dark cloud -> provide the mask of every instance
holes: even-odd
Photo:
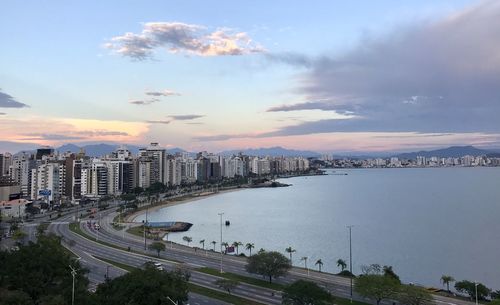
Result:
[[[17,101],[14,97],[8,94],[1,91],[0,92],[0,108],[20,108],[29,107],[28,105]]]
[[[151,96],[155,96],[157,97],[162,96],[166,97],[171,96],[179,96],[182,94],[169,90],[165,90],[163,91],[149,91],[145,92],[146,95]]]
[[[348,105],[337,105],[333,103],[326,101],[317,101],[313,102],[307,102],[292,104],[275,106],[270,108],[265,111],[268,112],[284,112],[306,110],[313,110],[334,111],[343,114],[347,114],[352,113],[356,110],[354,106]]]
[[[152,98],[150,99],[138,99],[129,101],[129,103],[137,105],[149,105],[160,101],[160,100],[156,98]]]
[[[183,121],[188,120],[192,120],[204,117],[204,115],[189,114],[187,115],[175,115],[167,116],[173,120],[178,120]]]
[[[2,112],[0,112],[0,115],[6,115],[6,113]]]
[[[141,34],[127,33],[121,36],[114,37],[104,46],[120,54],[136,60],[152,59],[155,48],[163,48],[172,53],[184,53],[202,56],[240,55],[252,53],[259,53],[265,51],[262,47],[252,41],[246,33],[242,32],[236,32],[226,29],[221,29],[211,32],[207,31],[205,27],[197,25],[175,22],[149,22],[144,24]]]
[[[265,54],[265,58],[269,61],[275,63],[282,63],[291,65],[296,66],[300,66],[304,67],[309,68],[313,66],[316,60],[308,56],[299,53],[287,52],[281,53],[269,53]]]
[[[147,122],[145,123],[156,124],[170,124],[171,122],[171,120],[148,120],[144,122]]]
[[[500,132],[498,117],[500,110],[500,38],[500,1],[485,1],[439,21],[428,21],[400,28],[389,35],[379,38],[366,38],[354,49],[340,56],[328,56],[312,59],[304,59],[299,56],[285,56],[281,59],[272,59],[309,68],[301,75],[299,92],[308,102],[273,107],[267,111],[295,111],[313,109],[353,114],[354,118],[346,120],[323,120],[285,127],[268,135],[290,135],[344,131],[379,131],[396,132],[405,131],[446,133],[469,132]]]

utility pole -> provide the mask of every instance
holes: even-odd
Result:
[[[146,218],[144,224],[143,230],[144,236],[144,248],[145,252],[147,250],[146,233],[146,228],[148,216],[148,208],[147,206],[146,213]]]
[[[349,258],[350,270],[350,301],[352,304],[353,298],[353,281],[352,276],[353,278],[352,267],[352,229],[353,225],[348,225],[347,227],[349,230],[349,252],[350,260]]]
[[[223,273],[223,256],[222,245],[223,241],[222,222],[222,216],[225,214],[223,213],[218,213],[218,214],[220,217],[220,251],[221,254],[220,259],[220,273]]]
[[[77,273],[75,269],[70,265],[69,266],[71,270],[72,280],[73,280],[72,283],[72,305],[74,305],[75,295],[75,277]]]

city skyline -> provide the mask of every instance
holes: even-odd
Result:
[[[72,4],[56,1],[47,3],[5,3],[0,24],[0,36],[6,45],[0,57],[0,131],[2,151],[18,151],[28,146],[110,142],[140,145],[157,141],[167,148],[181,147],[189,151],[208,151],[281,146],[292,149],[326,152],[339,151],[407,151],[455,145],[472,145],[484,148],[500,148],[500,128],[496,116],[500,109],[497,88],[500,66],[497,55],[500,47],[495,39],[495,30],[499,27],[500,5],[492,1],[415,1],[400,3],[395,1],[343,3],[337,2],[321,2],[314,5],[257,2],[244,6],[222,1],[216,4],[191,2],[175,3],[92,2]]]

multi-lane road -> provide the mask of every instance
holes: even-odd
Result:
[[[167,270],[172,270],[176,268],[188,268],[191,273],[190,281],[195,284],[213,289],[220,290],[214,283],[218,278],[195,270],[200,267],[208,267],[219,270],[221,254],[216,252],[188,247],[173,243],[167,243],[167,250],[161,253],[160,259],[152,259],[151,255],[157,254],[144,248],[144,240],[137,236],[126,233],[125,230],[117,230],[110,226],[116,213],[113,209],[101,213],[100,228],[97,232],[93,226],[87,226],[85,221],[80,222],[80,227],[90,238],[86,238],[69,230],[69,222],[73,214],[64,216],[50,226],[49,230],[63,237],[67,247],[81,258],[82,264],[89,269],[89,280],[94,286],[103,281],[106,275],[112,278],[120,275],[127,271],[115,267],[99,259],[100,258],[117,262],[134,267],[140,267],[146,262],[153,260],[162,263]],[[312,280],[330,291],[333,295],[350,298],[350,279],[326,273],[320,273],[312,270],[308,272],[301,268],[293,267],[285,277],[276,279],[277,283],[288,284],[300,279]],[[244,283],[240,283],[232,294],[265,304],[281,304],[281,292]],[[262,278],[245,272],[245,258],[224,254],[222,267],[224,271],[251,277]],[[435,296],[436,305],[471,305],[474,303],[441,296]],[[200,295],[190,293],[190,304],[225,304],[217,300],[210,299]],[[119,249],[97,242],[97,240],[120,247]],[[352,296],[356,300],[369,301],[355,294]],[[128,247],[132,251],[127,251]]]

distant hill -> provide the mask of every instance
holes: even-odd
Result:
[[[481,149],[471,146],[453,146],[447,148],[435,150],[404,153],[396,155],[394,156],[403,159],[414,159],[418,156],[422,156],[427,158],[432,157],[448,158],[449,157],[461,157],[467,155],[476,156],[480,156],[494,154],[498,152],[487,150]]]
[[[292,157],[296,156],[311,157],[319,157],[320,155],[319,153],[311,151],[296,150],[283,148],[284,147],[272,147],[268,148],[247,149],[237,150],[230,150],[221,152],[220,154],[227,156],[239,154],[240,152],[246,155],[255,156],[279,156]]]
[[[73,144],[66,144],[56,149],[57,151],[61,152],[68,152],[78,153],[82,147],[85,151],[86,155],[94,157],[98,157],[103,156],[115,151],[121,145],[115,144],[110,144],[102,143],[100,144],[91,144],[80,146]],[[140,146],[124,144],[124,146],[133,154],[138,154],[140,148],[147,147],[145,146]],[[174,154],[178,152],[186,152],[182,149],[178,148],[173,148],[171,149],[167,149],[167,153]]]

